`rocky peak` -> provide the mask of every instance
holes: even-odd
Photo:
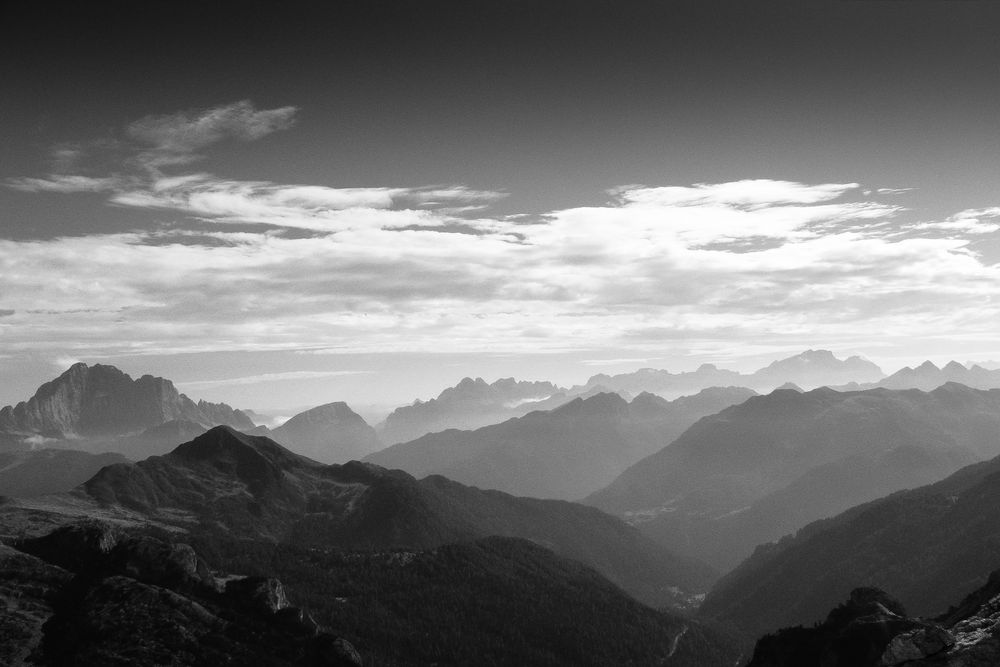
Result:
[[[32,398],[13,407],[9,406],[0,411],[0,431],[24,436],[37,435],[55,438],[82,437],[115,437],[138,433],[172,420],[182,419],[208,426],[223,423],[250,429],[254,423],[244,414],[224,404],[194,403],[178,391],[170,380],[146,374],[135,380],[114,366],[99,364],[89,366],[84,363],[77,363],[53,380],[40,386]]]

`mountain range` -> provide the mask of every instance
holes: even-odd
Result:
[[[164,525],[176,525],[213,534],[223,531],[230,539],[260,540],[304,546],[362,550],[401,548],[432,549],[444,544],[494,535],[532,539],[562,555],[590,565],[640,599],[661,605],[676,601],[676,588],[691,594],[705,591],[716,576],[709,567],[673,555],[620,520],[588,507],[564,502],[519,498],[495,491],[482,491],[435,475],[418,480],[405,473],[358,462],[326,466],[293,453],[266,437],[245,435],[226,427],[216,427],[164,456],[149,458],[138,463],[107,466],[73,493],[73,498],[106,507],[121,507]]]
[[[965,366],[953,360],[940,368],[928,360],[916,367],[906,367],[876,382],[870,383],[853,382],[847,385],[834,387],[838,389],[853,390],[880,387],[892,389],[918,389],[929,391],[949,382],[953,382],[980,389],[1000,388],[1000,369],[988,369],[978,365]]]
[[[648,368],[633,372],[611,376],[604,374],[593,375],[586,383],[585,388],[599,385],[611,391],[625,391],[633,393],[648,392],[670,398],[693,393],[712,386],[741,386],[765,393],[790,382],[807,389],[823,386],[842,385],[852,382],[863,383],[879,381],[885,375],[878,366],[857,356],[853,356],[842,360],[835,357],[832,352],[825,350],[808,350],[791,357],[775,361],[764,368],[748,374],[722,369],[712,364],[703,364],[696,371],[676,373]]]
[[[671,402],[648,393],[641,394],[629,402],[615,393],[601,393],[585,398],[578,397],[553,410],[533,412],[525,416],[471,431],[450,430],[426,435],[414,441],[395,445],[370,456],[364,460],[386,467],[402,469],[416,476],[439,474],[460,482],[481,488],[498,489],[512,494],[545,498],[578,499],[602,488],[630,465],[667,445],[698,419],[753,396],[755,392],[741,388],[713,388]]]
[[[966,464],[1000,454],[1000,390],[984,391],[950,383],[932,391],[879,389],[842,393],[825,387],[804,393],[781,389],[764,396],[758,396],[700,420],[668,446],[632,466],[606,488],[590,496],[585,502],[625,517],[672,550],[703,560],[725,572],[753,551],[755,545],[776,539],[810,522],[897,490],[935,481]]]
[[[479,660],[506,664],[597,665],[603,664],[732,665],[742,651],[740,640],[713,625],[647,607],[625,593],[657,606],[689,602],[715,578],[709,568],[670,554],[616,518],[574,503],[523,498],[471,488],[435,475],[418,481],[405,473],[358,462],[327,466],[293,453],[266,437],[246,435],[221,425],[161,456],[107,466],[73,493],[0,502],[0,535],[27,535],[0,547],[0,560],[9,576],[0,594],[16,612],[0,623],[7,633],[0,655],[36,655],[37,664],[63,664],[71,653],[102,660],[124,660],[128,654],[155,661],[156,652],[179,646],[175,664],[191,664],[222,649],[236,656],[260,650],[262,664],[464,664]],[[336,647],[336,662],[310,662],[318,652],[328,658]],[[128,651],[129,640],[144,636],[142,646]],[[211,577],[209,569],[242,576]],[[288,597],[304,608],[289,608]]]
[[[531,404],[558,396],[569,399],[564,390],[549,382],[518,381],[512,378],[500,379],[492,383],[487,383],[481,378],[466,377],[453,387],[444,389],[438,397],[425,401],[416,400],[412,405],[397,408],[379,425],[380,437],[387,445],[410,441],[429,433],[453,429],[469,430],[500,422],[515,416],[522,415],[534,409]]]

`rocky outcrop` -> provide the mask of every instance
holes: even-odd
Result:
[[[907,617],[901,605],[881,590],[873,588],[860,588],[852,591],[848,600],[830,612],[825,621],[811,628],[796,627],[784,629],[758,640],[749,667],[863,667],[876,665],[893,638],[902,633],[922,627],[920,622]]]
[[[59,665],[70,664],[158,664],[185,665],[226,664],[342,666],[363,664],[359,655],[352,645],[318,626],[306,612],[289,605],[280,583],[272,579],[235,579],[222,587],[190,546],[143,535],[134,535],[107,524],[88,523],[61,528],[48,535],[19,543],[14,549],[0,545],[0,600],[8,609],[0,621],[0,660],[5,664]]]
[[[172,420],[185,420],[208,427],[223,423],[238,428],[253,428],[254,424],[247,415],[224,404],[196,403],[178,391],[168,379],[145,375],[135,380],[115,367],[101,364],[90,366],[79,362],[55,379],[42,385],[30,400],[0,409],[0,431],[21,436],[58,439],[75,438],[106,438],[138,433]]]
[[[270,432],[270,437],[297,453],[327,464],[340,463],[360,459],[381,449],[381,444],[374,429],[370,426],[344,402],[335,402],[316,407],[296,415],[279,427]]]
[[[989,667],[1000,664],[1000,573],[994,572],[985,586],[972,593],[958,606],[935,618],[909,618],[900,605],[879,589],[867,588],[853,590],[848,601],[831,611],[826,621],[811,628],[787,628],[758,639],[750,667]]]

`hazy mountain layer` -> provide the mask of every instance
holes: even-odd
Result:
[[[756,544],[775,539],[809,522],[896,490],[937,480],[969,462],[1000,454],[1000,391],[980,391],[951,383],[932,392],[876,390],[844,393],[824,388],[805,393],[784,389],[754,398],[697,422],[671,445],[632,466],[606,488],[586,500],[599,508],[623,515],[670,548],[727,570],[748,555]]]
[[[344,402],[335,402],[316,407],[294,416],[281,426],[270,431],[269,437],[298,453],[323,463],[341,463],[362,458],[383,448],[374,430]]]
[[[79,451],[48,449],[29,451],[0,452],[0,496],[27,497],[68,491],[88,480],[102,468],[108,465],[125,462],[126,458],[119,454],[109,453],[97,455]]]
[[[941,368],[931,362],[927,361],[915,368],[906,367],[877,382],[862,384],[854,383],[837,389],[853,390],[880,387],[892,389],[918,389],[929,391],[949,382],[955,382],[979,389],[987,389],[1000,388],[1000,369],[989,369],[976,365],[967,367],[953,360]]]
[[[564,502],[519,498],[495,491],[480,491],[434,475],[419,481],[405,473],[356,462],[328,467],[295,454],[266,438],[242,435],[226,427],[217,427],[165,456],[105,468],[76,492],[76,497],[136,511],[153,520],[197,530],[219,538],[267,540],[297,545],[346,549],[435,548],[443,544],[495,535],[527,538],[591,566],[640,599],[659,604],[678,601],[678,588],[690,593],[705,590],[714,578],[708,567],[674,556],[619,520],[591,508]]]
[[[851,382],[874,382],[885,376],[878,366],[856,356],[840,360],[827,350],[809,350],[798,355],[776,361],[754,373],[744,374],[719,368],[711,364],[704,364],[692,372],[673,373],[664,370],[644,369],[635,372],[611,376],[604,374],[595,375],[588,380],[586,387],[600,385],[614,391],[627,391],[632,393],[651,392],[668,398],[691,393],[713,386],[743,386],[759,391],[769,391],[790,382],[807,389],[823,386],[842,385]]]
[[[810,524],[793,536],[763,547],[715,586],[700,612],[709,617],[724,619],[757,634],[780,627],[814,622],[856,585],[877,586],[900,600],[913,614],[926,615],[944,612],[949,604],[982,584],[1000,561],[1000,457],[987,462],[974,464],[935,484],[902,492],[851,509],[835,517]]]
[[[549,412],[537,412],[473,431],[452,430],[427,435],[414,441],[396,445],[370,456],[366,460],[386,467],[403,469],[418,477],[436,473],[463,483],[483,488],[493,488],[517,495],[567,499],[578,499],[605,486],[630,465],[667,444],[700,418],[747,399],[754,393],[744,388],[714,388],[670,402],[651,394],[642,394],[629,403],[615,393],[603,393],[587,398],[577,398]]]
[[[410,441],[429,433],[453,429],[474,429],[524,414],[532,408],[521,408],[522,405],[544,400],[565,391],[548,382],[517,381],[512,378],[501,379],[489,384],[481,378],[473,379],[466,377],[454,387],[444,389],[437,398],[398,408],[389,415],[381,426],[381,437],[384,443],[391,444]]]

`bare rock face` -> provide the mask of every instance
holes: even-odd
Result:
[[[881,658],[881,665],[888,667],[894,667],[938,656],[955,644],[955,637],[945,629],[936,625],[928,625],[898,635],[891,640]]]
[[[7,433],[58,439],[79,437],[86,438],[110,437],[137,433],[172,420],[188,420],[208,427],[218,424],[226,424],[238,428],[253,428],[254,424],[247,415],[224,404],[196,403],[178,391],[168,379],[145,375],[136,380],[113,366],[77,363],[55,379],[42,385],[30,400],[0,409],[0,430]]]

